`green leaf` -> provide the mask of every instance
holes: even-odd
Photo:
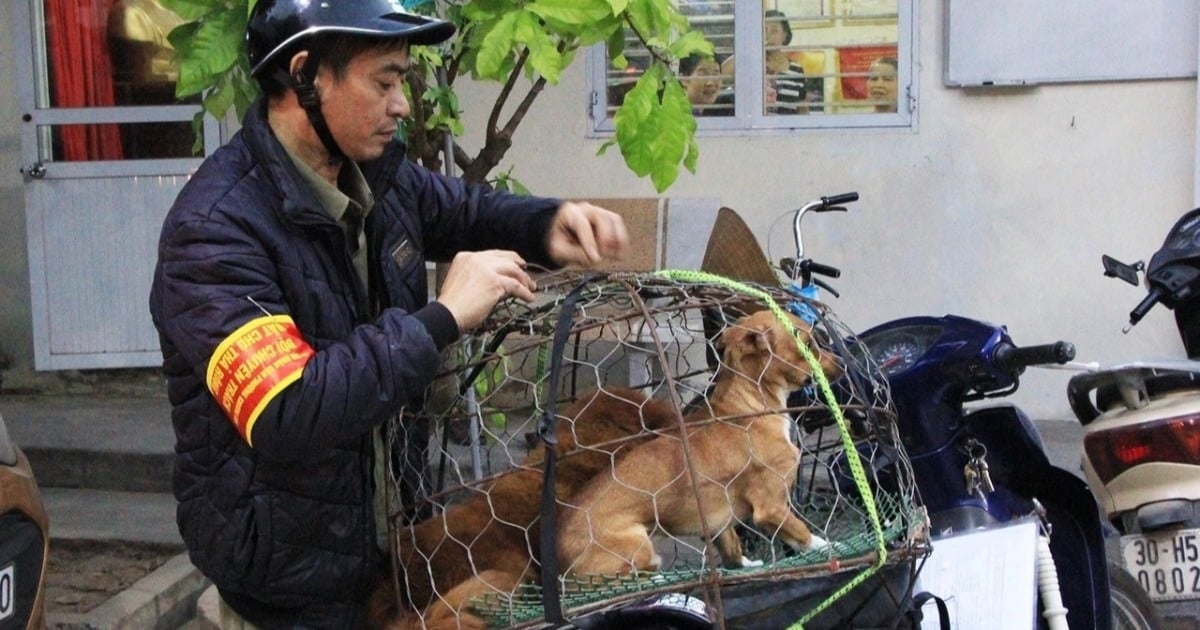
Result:
[[[512,0],[474,0],[462,8],[461,13],[464,19],[474,22],[489,22],[517,9],[520,7]]]
[[[185,54],[189,52],[193,45],[192,39],[201,26],[200,21],[193,21],[184,23],[174,28],[168,35],[167,40],[176,51],[176,55]]]
[[[612,9],[606,0],[536,0],[526,5],[526,10],[533,13],[546,20],[553,21],[566,25],[581,27],[612,17]]]
[[[613,16],[619,16],[626,10],[629,0],[608,0]]]
[[[206,112],[202,110],[193,115],[192,126],[194,137],[194,141],[192,147],[192,151],[193,155],[201,155],[204,150],[204,138],[203,131]]]
[[[569,65],[573,59],[573,50],[569,49],[560,53],[556,44],[545,31],[535,29],[530,39],[526,44],[529,52],[529,67],[548,81],[552,85],[556,85],[561,77],[562,70]]]
[[[662,85],[662,75],[661,64],[653,64],[639,79],[635,85],[626,95],[623,103],[614,115],[617,142],[628,167],[638,176],[643,177],[651,173],[654,157],[651,152],[651,140],[659,132],[655,127],[658,121],[654,117],[654,110],[659,107],[658,94]]]
[[[606,20],[588,25],[579,31],[577,37],[579,47],[587,47],[602,42],[608,41],[611,36],[615,33],[624,33],[624,24],[619,18],[609,17]]]
[[[628,167],[639,176],[649,176],[657,191],[664,192],[677,178],[680,163],[690,163],[693,170],[699,151],[694,142],[695,120],[685,91],[662,62],[655,62],[638,81],[614,116],[617,140]]]
[[[179,68],[179,77],[176,88],[176,96],[186,96],[198,93],[213,82],[217,76],[231,69],[244,54],[243,35],[247,21],[238,11],[212,14],[190,33],[189,46],[177,48],[175,60]],[[187,28],[187,24],[176,28]]]
[[[630,0],[626,10],[634,28],[638,30],[648,41],[653,37],[663,42],[670,32],[673,7],[668,3],[661,0]]]
[[[608,54],[614,57],[618,55],[622,56],[625,48],[625,32],[624,28],[619,28],[610,33],[606,41],[606,46]]]
[[[678,81],[668,81],[664,88],[662,98],[662,108],[659,112],[660,120],[659,126],[661,131],[655,141],[653,151],[656,158],[651,175],[651,179],[659,193],[663,192],[674,182],[678,175],[678,166],[684,160],[695,124],[693,117],[690,130],[686,121],[691,115],[691,106],[685,90]]]
[[[504,76],[502,72],[506,60],[511,56],[514,43],[514,38],[518,17],[524,12],[510,12],[501,17],[483,37],[479,49],[475,64],[476,70],[481,77],[499,80]]]
[[[706,57],[712,57],[714,54],[714,49],[712,43],[705,38],[704,35],[697,31],[689,31],[681,36],[669,45],[669,51],[671,56],[677,59],[682,59],[694,54],[700,54]]]
[[[227,74],[221,77],[215,87],[207,92],[203,100],[204,108],[209,112],[214,114],[226,112],[234,103],[237,92],[232,84],[232,75]]]
[[[184,20],[189,21],[198,20],[212,11],[219,10],[219,7],[214,8],[212,0],[159,0],[160,4],[168,10],[174,13]]]

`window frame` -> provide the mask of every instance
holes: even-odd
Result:
[[[20,108],[32,107],[22,113],[22,153],[23,169],[38,165],[54,165],[38,177],[50,180],[94,177],[171,176],[192,173],[204,159],[220,146],[223,133],[221,122],[206,114],[203,121],[203,153],[197,156],[170,158],[126,158],[119,160],[98,160],[76,161],[54,160],[53,153],[52,128],[57,126],[153,123],[192,123],[196,114],[202,111],[202,104],[138,105],[123,105],[88,107],[58,107],[51,105],[51,75],[49,67],[44,0],[24,0],[14,3],[14,39],[18,53],[30,54],[32,64],[17,59],[17,92],[20,99]],[[26,155],[25,147],[35,147],[36,155]]]
[[[752,104],[763,103],[764,82],[763,2],[735,2],[734,7],[734,54],[736,59],[750,60],[737,65],[734,89],[735,115],[697,117],[697,136],[748,135],[781,135],[852,129],[915,130],[917,119],[915,115],[919,101],[915,77],[917,41],[917,4],[915,0],[897,0],[898,111],[894,113],[808,114],[781,115],[764,113]],[[588,138],[610,138],[616,130],[607,112],[608,61],[605,44],[597,44],[587,50],[588,119]]]

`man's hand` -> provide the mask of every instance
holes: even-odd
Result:
[[[535,283],[524,269],[526,262],[516,252],[501,250],[489,250],[480,252],[462,252],[456,255],[451,263],[444,279],[437,300],[453,314],[460,331],[466,331],[480,325],[499,301],[509,296],[514,296],[527,302],[534,300]]]
[[[548,253],[553,261],[561,265],[577,264],[586,268],[606,260],[621,260],[629,249],[629,237],[623,220],[618,214],[588,203],[578,202],[565,202],[559,207],[552,223],[548,237]]]

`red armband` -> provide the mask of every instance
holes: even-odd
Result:
[[[208,389],[233,423],[242,437],[251,445],[251,432],[254,424],[264,408],[286,387],[301,377],[304,367],[315,352],[301,336],[292,318],[286,315],[259,317],[240,327],[221,343],[210,358],[206,377]]]

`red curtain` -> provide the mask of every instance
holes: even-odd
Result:
[[[107,43],[107,20],[112,0],[45,0],[47,45],[50,69],[53,107],[98,107],[114,105],[113,70]],[[60,127],[61,159],[69,161],[122,160],[121,140],[118,126],[114,124],[98,125],[69,125]]]

